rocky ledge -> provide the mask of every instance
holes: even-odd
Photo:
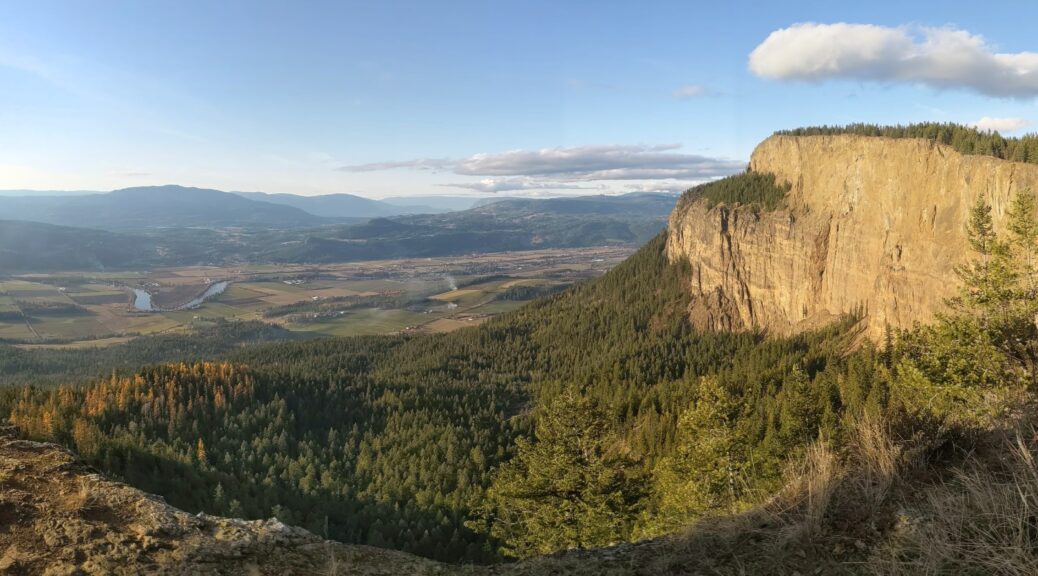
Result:
[[[302,575],[355,574],[360,575],[449,574],[449,567],[398,552],[363,546],[350,546],[322,539],[302,529],[288,526],[276,520],[250,521],[190,514],[170,506],[160,498],[107,479],[77,460],[74,454],[58,446],[17,439],[13,429],[0,429],[0,573],[34,575],[117,574],[225,574],[230,575],[297,574]]]

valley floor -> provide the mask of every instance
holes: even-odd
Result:
[[[546,250],[318,265],[264,265],[167,268],[133,272],[61,272],[0,278],[0,340],[26,348],[77,348],[120,344],[142,335],[182,332],[222,320],[260,320],[305,333],[336,336],[387,334],[401,332],[445,332],[482,323],[488,318],[513,309],[538,296],[585,278],[597,277],[630,255],[634,248],[621,246]],[[233,281],[227,291],[193,309],[176,310],[218,280]],[[149,313],[133,309],[131,288],[149,291],[156,307],[169,311]]]

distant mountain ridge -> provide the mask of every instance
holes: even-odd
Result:
[[[293,207],[314,215],[325,217],[368,218],[443,211],[429,206],[414,205],[414,206],[392,204],[355,195],[342,193],[308,196],[283,193],[243,192],[235,192],[240,196],[253,200]]]
[[[429,196],[394,196],[382,198],[381,202],[395,206],[428,208],[431,210],[423,210],[422,213],[437,213],[468,210],[483,203],[499,201],[502,197],[496,196],[487,197],[469,196],[427,195]]]
[[[667,214],[673,206],[676,195],[651,193],[545,198],[432,196],[426,197],[400,197],[377,200],[346,193],[309,196],[284,193],[232,192],[174,185],[123,188],[109,192],[0,190],[0,212],[4,219],[118,231],[180,227],[230,228],[248,226],[263,226],[277,228],[310,228],[330,224],[344,224],[374,218],[401,217],[475,211],[484,214],[522,213],[528,215],[539,212],[597,215],[631,215],[631,209],[636,214],[655,217]]]
[[[663,229],[676,197],[659,193],[538,199],[507,199],[464,211],[369,218],[325,218],[301,209],[212,190],[166,186],[128,189],[80,197],[0,197],[0,272],[62,270],[138,269],[159,266],[218,264],[245,262],[317,263],[517,251],[548,248],[569,248],[643,243]],[[329,200],[343,206],[353,201],[339,197]]]
[[[288,193],[232,192],[175,185],[133,187],[111,191],[12,190],[0,190],[0,211],[5,219],[114,230],[166,227],[228,227],[258,225],[278,227],[306,227],[376,218],[421,214],[435,214],[466,210],[477,204],[496,202],[497,198],[438,196],[393,197],[377,200],[353,194],[340,193],[309,196]],[[252,204],[241,203],[237,199],[249,200]],[[128,207],[124,202],[137,202]]]
[[[674,207],[679,195],[666,193],[631,193],[619,195],[603,195],[545,198],[504,198],[494,202],[480,202],[472,211],[499,214],[516,211],[528,213],[535,213],[539,211],[548,211],[559,214],[634,215],[666,218]]]
[[[307,236],[304,242],[285,244],[268,255],[276,262],[334,262],[411,257],[425,257],[552,248],[570,248],[644,243],[664,228],[677,199],[676,194],[636,193],[626,195],[570,197],[546,199],[509,199],[457,212],[374,219],[368,223],[345,227],[327,227]]]
[[[333,222],[293,207],[252,200],[238,195],[217,190],[168,185],[128,188],[107,193],[70,196],[34,196],[0,197],[0,212],[8,219],[38,222],[50,224],[116,230],[176,227],[230,227],[256,225],[281,228],[322,225]]]

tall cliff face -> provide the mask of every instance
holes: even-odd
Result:
[[[968,156],[927,140],[848,136],[774,136],[761,143],[752,154],[750,170],[774,173],[779,181],[791,183],[785,209],[757,214],[749,208],[709,207],[705,200],[681,200],[669,221],[668,255],[672,261],[686,260],[692,265],[694,302],[690,315],[697,324],[717,329],[761,328],[780,333],[793,333],[825,322],[858,308],[867,312],[867,332],[874,340],[882,337],[886,326],[903,327],[930,320],[958,290],[954,267],[968,256],[965,226],[970,208],[980,194],[992,205],[996,227],[1000,228],[1010,201],[1017,191],[1028,188],[1038,191],[1038,166],[1010,162],[984,156]]]

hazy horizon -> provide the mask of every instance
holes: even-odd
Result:
[[[476,200],[502,198],[544,199],[599,195],[612,196],[636,193],[639,191],[597,191],[581,193],[571,193],[547,191],[515,191],[497,194],[485,192],[430,194],[421,195],[401,194],[394,194],[378,197],[367,195],[362,192],[325,192],[313,194],[302,194],[294,192],[249,190],[230,190],[166,183],[164,184],[145,184],[108,190],[55,190],[33,189],[0,189],[0,197],[35,196],[82,196],[98,194],[106,194],[129,188],[154,188],[171,187],[208,189],[233,194],[291,195],[305,197],[348,195],[376,201],[410,201],[414,204],[421,204],[423,199],[469,199]],[[677,192],[662,190],[649,193],[672,194]]]

